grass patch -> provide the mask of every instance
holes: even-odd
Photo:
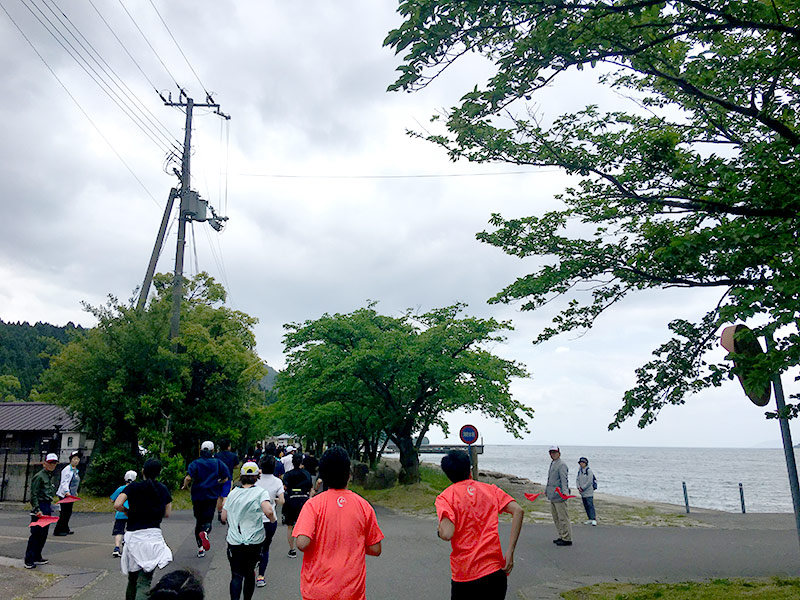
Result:
[[[86,493],[80,492],[79,494],[81,501],[75,503],[74,512],[115,513],[113,507],[113,503],[108,496],[96,496]],[[173,500],[172,505],[173,510],[183,510],[192,508],[189,490],[179,490],[171,491]]]
[[[718,579],[701,582],[686,582],[674,584],[655,583],[638,585],[627,583],[604,583],[577,589],[562,593],[564,600],[717,600],[721,598],[728,600],[788,600],[800,597],[800,578],[773,577],[750,579]]]
[[[441,470],[437,467],[420,464],[420,483],[411,485],[397,485],[391,488],[380,490],[367,490],[360,486],[350,485],[351,489],[365,498],[371,503],[395,510],[416,515],[426,515],[435,516],[436,513],[434,503],[436,496],[449,486],[450,482]]]

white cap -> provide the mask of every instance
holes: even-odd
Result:
[[[560,452],[560,448],[556,445],[551,445],[548,451],[555,451]]]
[[[59,460],[58,455],[54,453],[48,453],[45,458],[45,462],[58,462]]]
[[[132,470],[130,470],[125,473],[124,477],[124,481],[128,482],[132,482],[136,480],[137,476],[137,472]]]
[[[204,441],[201,445],[201,450],[213,451],[214,449],[214,443],[211,441]]]
[[[252,461],[248,461],[242,465],[240,472],[241,475],[255,475],[259,474],[259,469],[257,464]]]
[[[294,452],[295,450],[294,446],[290,445],[286,447],[286,452]]]

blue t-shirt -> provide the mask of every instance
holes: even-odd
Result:
[[[210,456],[197,458],[188,466],[188,474],[192,477],[191,496],[191,500],[209,500],[218,498],[221,494],[222,484],[217,481],[226,478],[230,479],[231,475],[227,467],[223,462],[216,458]]]
[[[110,497],[111,501],[115,501],[120,494],[127,486],[127,484],[118,487],[115,491]],[[116,511],[115,514],[115,519],[127,519],[128,517],[124,512]],[[130,508],[127,499],[124,504],[125,508]]]

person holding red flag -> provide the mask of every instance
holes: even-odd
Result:
[[[567,500],[569,496],[568,467],[561,459],[560,448],[556,445],[549,447],[549,454],[552,462],[549,468],[545,493],[551,504],[551,511],[559,538],[552,541],[559,546],[572,546],[572,539],[571,526],[567,506]]]
[[[49,453],[42,464],[43,468],[32,478],[30,490],[31,514],[31,524],[36,523],[42,517],[52,515],[52,501],[56,490],[54,476],[54,471],[58,463],[58,456],[53,453]],[[49,560],[42,558],[42,551],[47,539],[49,529],[49,525],[44,526],[32,525],[30,529],[30,536],[25,553],[24,564],[25,569],[32,569],[39,565],[47,564]]]

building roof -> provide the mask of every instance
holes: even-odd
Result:
[[[70,416],[62,406],[37,402],[0,402],[0,431],[52,431],[56,430],[65,431],[77,431],[80,427],[79,420]]]

